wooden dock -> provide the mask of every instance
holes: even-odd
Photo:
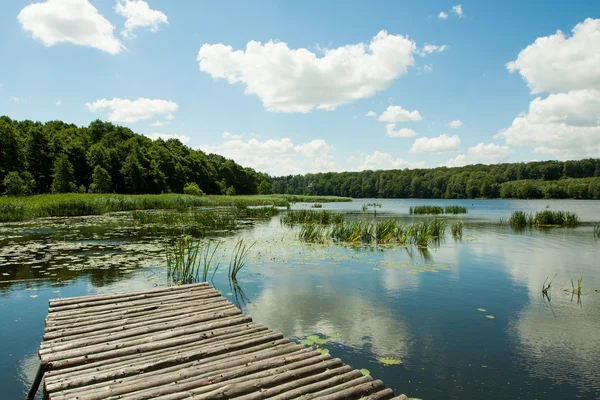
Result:
[[[44,388],[50,400],[78,399],[83,400],[118,399],[136,400],[147,399],[299,399],[392,399],[394,394],[383,383],[343,364],[341,360],[292,342],[281,334],[253,321],[214,289],[203,283],[129,293],[89,296],[51,300],[44,335],[39,354],[41,359],[40,377],[45,373]]]

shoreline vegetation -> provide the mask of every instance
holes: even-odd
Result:
[[[65,217],[95,215],[99,215],[111,212],[151,210],[172,210],[185,211],[199,207],[263,207],[267,206],[288,207],[291,203],[304,202],[348,202],[353,200],[348,198],[329,196],[268,195],[241,195],[237,196],[217,195],[200,196],[181,194],[139,195],[105,194],[82,194],[70,193],[68,194],[49,194],[24,197],[0,197],[0,222],[18,222],[43,217]]]
[[[574,228],[578,226],[580,222],[576,213],[571,212],[544,210],[533,214],[518,210],[513,212],[508,220],[508,224],[515,229],[522,229],[526,227],[552,227],[557,226]]]

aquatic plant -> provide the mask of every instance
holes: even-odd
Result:
[[[302,225],[299,234],[299,239],[309,242],[317,242],[321,243],[325,241],[326,237],[323,228],[319,225],[313,222],[309,222]]]
[[[534,214],[527,214],[522,211],[514,211],[508,221],[512,228],[521,229],[527,226],[552,226],[575,227],[579,224],[579,219],[576,213],[560,211],[545,210]]]
[[[344,215],[341,213],[337,213],[325,210],[321,211],[301,210],[289,211],[282,215],[280,222],[286,225],[290,225],[310,223],[316,223],[326,225],[337,223],[344,221]]]
[[[310,207],[315,208],[322,208],[322,204],[320,203],[315,203]]]
[[[412,215],[413,214],[452,214],[467,213],[466,207],[460,206],[445,206],[445,207],[429,205],[422,205],[420,206],[410,207],[408,212]]]
[[[278,214],[279,214],[279,209],[274,206],[263,206],[259,207],[243,207],[239,209],[239,216],[246,218],[250,218],[261,219],[270,218]]]
[[[168,282],[175,285],[202,282],[207,281],[208,274],[211,269],[215,254],[221,242],[210,241],[203,243],[194,240],[190,235],[182,234],[182,235],[166,243],[167,276]],[[219,266],[219,263],[213,268],[213,278]]]
[[[571,278],[572,291],[571,289],[572,294],[579,296],[581,295],[582,283],[583,277],[581,277],[581,278],[577,280],[577,286],[576,288],[572,279]]]
[[[237,282],[237,275],[239,272],[246,264],[250,249],[257,243],[255,242],[248,246],[245,244],[243,238],[240,238],[234,247],[233,252],[232,258],[229,267],[228,276],[232,281]]]
[[[364,212],[368,211],[368,207],[367,204],[363,204],[361,208],[362,211]]]
[[[0,222],[6,222],[21,221],[25,219],[26,213],[26,209],[25,202],[21,201],[14,201],[10,202],[0,202]]]
[[[595,224],[593,230],[594,228],[594,236],[599,237],[600,237],[600,224]]]
[[[512,212],[508,222],[510,226],[516,229],[520,229],[524,228],[529,225],[530,225],[533,218],[532,214],[528,214],[523,211],[518,210]]]
[[[462,221],[457,221],[459,222],[454,223],[451,228],[451,233],[454,239],[461,239],[463,234],[464,224]]]
[[[549,282],[547,286],[546,283],[548,281],[548,277],[547,277],[542,286],[542,294],[547,296],[548,294],[548,290],[550,290],[551,286],[552,283],[554,279],[557,275],[555,273],[555,275],[550,282]]]
[[[455,205],[451,206],[446,206],[445,209],[445,213],[448,214],[456,214],[467,213],[467,208],[463,206],[460,206]]]

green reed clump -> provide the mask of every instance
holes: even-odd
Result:
[[[551,225],[571,227],[576,227],[579,221],[576,213],[560,211],[555,211],[545,210],[540,212],[536,213],[534,220],[534,224],[539,226],[542,225]]]
[[[244,218],[252,218],[259,219],[270,218],[278,214],[279,214],[279,209],[273,206],[268,207],[253,207],[251,208],[247,207],[241,208],[239,214]]]
[[[388,243],[396,240],[398,236],[398,228],[401,226],[396,220],[390,219],[378,221],[374,226],[373,233],[373,239],[378,243]]]
[[[368,203],[367,206],[377,208],[375,207],[380,208],[382,207],[382,204],[380,203]]]
[[[26,207],[24,201],[15,201],[13,202],[0,203],[0,222],[8,222],[21,221],[25,219],[26,213]]]
[[[533,214],[528,214],[523,211],[518,210],[512,212],[508,222],[510,226],[517,229],[521,229],[526,227],[532,225],[533,221]]]
[[[322,204],[320,203],[315,203],[310,207],[315,208],[322,208]]]
[[[454,239],[461,239],[463,235],[464,223],[461,221],[457,221],[459,222],[454,223],[451,228],[451,233]]]
[[[409,212],[411,215],[414,214],[443,214],[444,212],[444,208],[440,206],[421,205],[423,206],[420,206],[410,207]]]
[[[599,237],[600,237],[600,224],[595,224],[593,230],[594,228],[594,236]]]
[[[214,260],[214,256],[221,242],[216,242],[210,241],[206,243],[202,243],[193,239],[190,235],[182,234],[182,235],[166,243],[167,276],[168,282],[175,285],[202,282],[207,281],[208,275]],[[219,266],[218,263],[214,268],[213,273],[213,278]]]
[[[134,221],[139,224],[155,224],[171,226],[189,226],[200,227],[212,230],[232,230],[237,228],[237,223],[238,217],[234,212],[226,211],[202,210],[201,211],[181,212],[162,211],[160,212],[135,211],[131,214]]]
[[[245,266],[248,258],[250,249],[257,243],[255,242],[250,245],[245,244],[243,238],[240,238],[235,245],[233,251],[233,255],[229,267],[228,276],[232,281],[237,282],[237,275],[241,269]]]
[[[297,210],[295,211],[289,211],[282,215],[280,220],[282,224],[289,225],[312,223],[316,223],[326,225],[338,223],[344,221],[344,215],[341,213],[337,213],[325,210],[321,211],[301,210]]]
[[[429,234],[433,239],[438,240],[442,238],[445,234],[445,230],[447,225],[446,221],[438,219],[439,218],[433,218],[429,223],[429,228],[428,226]]]
[[[309,222],[302,225],[299,234],[299,239],[309,242],[315,242],[320,243],[324,242],[327,236],[322,226],[313,222]]]
[[[445,213],[448,214],[456,214],[467,213],[467,208],[463,206],[458,206],[455,205],[451,206],[446,206],[445,209]]]

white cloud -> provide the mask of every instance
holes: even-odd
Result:
[[[423,120],[418,110],[410,111],[406,110],[399,106],[390,106],[378,117],[379,121],[390,122],[395,122],[416,121]]]
[[[260,141],[254,138],[247,141],[233,137],[237,135],[228,134],[223,136],[227,141],[214,145],[204,145],[199,148],[209,153],[216,153],[232,159],[241,165],[251,167],[257,170],[278,176],[290,174],[301,174],[319,172],[333,171],[337,169],[334,159],[330,152],[333,148],[323,140],[319,139],[295,145],[290,138],[274,139],[269,139],[265,141]]]
[[[446,19],[448,18],[448,14],[446,12],[442,11],[438,14],[438,19]]]
[[[370,111],[365,114],[364,115],[368,117],[375,117],[377,115],[374,111]]]
[[[146,136],[153,140],[163,139],[164,140],[174,139],[178,139],[181,143],[186,144],[190,142],[191,138],[187,136],[183,135],[172,134],[158,133],[152,133],[150,134],[145,134],[145,137]]]
[[[174,115],[170,113],[171,114],[166,115],[165,118],[167,120],[171,120],[175,118],[175,116]]]
[[[356,170],[379,170],[392,169],[415,168],[420,168],[424,167],[424,162],[413,163],[400,158],[394,158],[390,153],[384,152],[376,151],[371,155],[365,156],[364,160]]]
[[[454,120],[449,123],[448,124],[449,127],[455,129],[459,128],[464,124],[459,120]]]
[[[164,126],[168,124],[168,122],[160,121],[158,120],[151,123],[150,126],[156,127],[160,127]]]
[[[386,124],[386,136],[390,137],[399,138],[407,138],[412,137],[417,135],[415,131],[411,129],[406,128],[402,128],[398,130],[393,130],[396,128],[396,124],[392,123],[388,123],[390,124]]]
[[[461,141],[457,135],[451,136],[445,134],[439,135],[441,136],[431,138],[423,137],[416,139],[409,152],[428,153],[444,153],[459,150]]]
[[[532,93],[553,92],[562,92],[588,88],[600,89],[600,37],[600,19],[593,19],[589,18],[574,27],[572,36],[568,38],[560,31],[553,35],[538,38],[518,54],[517,59],[506,64],[507,69],[512,73],[518,71],[527,83]]]
[[[15,96],[11,96],[11,100],[16,103],[19,103],[20,101],[20,99],[19,98]]]
[[[257,95],[268,111],[285,112],[309,112],[314,109],[332,110],[343,104],[370,97],[389,87],[394,80],[406,74],[409,67],[414,65],[415,42],[401,35],[393,35],[381,30],[367,45],[363,43],[346,45],[335,49],[326,49],[322,57],[304,48],[290,49],[285,42],[270,41],[264,44],[254,41],[248,42],[245,50],[237,50],[223,44],[205,44],[200,48],[197,58],[200,70],[211,75],[215,79],[225,79],[231,84],[239,82],[245,85],[245,93]]]
[[[115,55],[127,49],[122,44],[113,34],[114,26],[98,12],[96,8],[86,0],[47,0],[43,2],[30,4],[21,10],[17,18],[25,31],[31,32],[33,38],[39,40],[46,46],[51,46],[64,42],[95,48]]]
[[[161,23],[168,24],[167,16],[161,11],[151,9],[146,1],[142,0],[118,0],[115,6],[115,12],[120,15],[126,18],[126,21],[124,27],[121,31],[121,35],[126,38],[135,38],[135,34],[132,32],[137,28],[146,28],[153,32],[157,32]]]
[[[462,18],[463,16],[462,4],[460,4],[452,7],[452,12],[456,13],[459,18]]]
[[[429,73],[433,71],[433,65],[429,64],[425,64],[422,68],[424,73]]]
[[[444,165],[450,167],[458,167],[473,164],[483,163],[484,164],[494,164],[507,161],[508,157],[514,152],[507,146],[497,145],[493,143],[485,144],[482,142],[469,148],[467,152],[469,154],[462,154],[449,160]]]
[[[243,135],[233,134],[228,133],[230,132],[224,132],[223,131],[222,136],[224,139],[237,140],[242,139]]]
[[[598,157],[600,153],[600,90],[592,89],[576,90],[565,93],[552,94],[544,99],[539,97],[530,102],[529,113],[524,113],[513,120],[511,126],[499,132],[494,138],[504,139],[507,144],[515,146],[529,146],[534,147],[534,152],[546,154],[559,159],[577,159],[589,157]]]
[[[437,52],[437,53],[445,51],[447,49],[447,45],[443,45],[439,46],[431,44],[425,44],[422,49],[419,50],[418,53],[421,57],[423,57],[429,54]]]
[[[62,103],[60,99],[58,99],[55,104],[58,106],[60,106]]]
[[[102,99],[96,101],[92,103],[85,103],[86,107],[92,112],[103,109],[109,109],[108,119],[111,121],[122,122],[135,122],[141,120],[155,117],[159,115],[175,112],[178,108],[177,104],[171,101],[156,99],[139,98],[133,101],[127,99],[113,98],[112,100]]]

